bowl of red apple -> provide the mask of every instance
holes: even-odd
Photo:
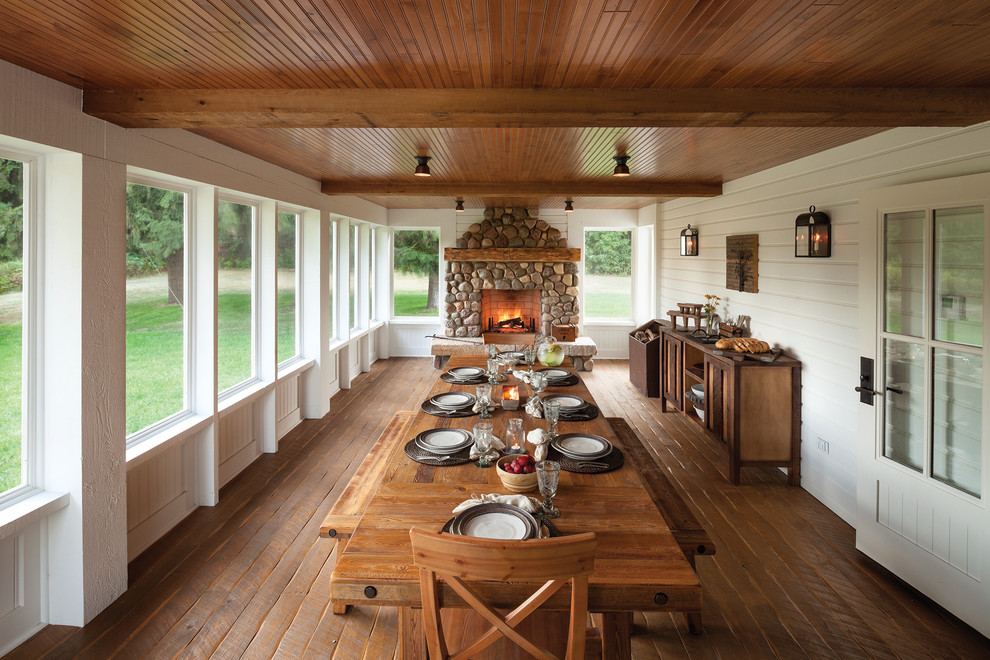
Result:
[[[536,463],[532,456],[524,454],[513,455],[509,454],[497,460],[496,471],[504,486],[513,492],[520,493],[531,491],[537,488],[537,475],[535,469]]]

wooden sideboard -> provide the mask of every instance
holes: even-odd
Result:
[[[750,466],[775,466],[788,468],[789,485],[800,486],[801,362],[782,355],[771,363],[731,354],[717,355],[713,344],[706,344],[690,336],[690,332],[676,331],[668,323],[661,323],[663,336],[660,357],[661,390],[665,412],[676,410],[706,430],[709,436],[726,445],[729,459],[729,480],[738,485],[740,468]],[[687,397],[695,383],[704,385],[704,420],[695,412],[695,404]]]

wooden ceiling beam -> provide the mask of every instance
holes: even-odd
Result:
[[[420,196],[499,196],[510,197],[560,195],[579,197],[714,197],[722,194],[722,183],[689,182],[618,181],[609,179],[600,181],[582,182],[518,182],[514,183],[415,181],[404,182],[384,181],[369,182],[357,181],[323,181],[322,192],[327,195]]]
[[[87,113],[127,128],[194,128],[217,127],[291,128],[564,127],[844,127],[965,126],[990,119],[990,88],[892,88],[790,89],[784,88],[662,89],[189,89],[85,90],[82,109]]]

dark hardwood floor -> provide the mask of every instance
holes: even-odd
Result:
[[[332,400],[331,413],[321,420],[306,420],[282,441],[278,454],[264,455],[223,489],[218,506],[199,509],[130,564],[130,589],[84,628],[49,626],[6,657],[166,658],[170,657],[388,659],[395,655],[397,616],[392,608],[358,607],[345,616],[332,615],[328,606],[328,583],[333,561],[329,542],[318,538],[319,523],[394,412],[417,407],[436,375],[430,359],[394,359],[380,362]],[[785,476],[775,469],[745,469],[739,487],[726,482],[727,461],[723,450],[680,415],[662,413],[658,399],[646,399],[628,384],[628,362],[596,360],[594,373],[584,375],[606,415],[625,417],[654,450],[714,538],[719,554],[697,559],[704,590],[704,635],[689,636],[677,615],[636,615],[633,658],[989,658],[990,641],[930,602],[855,549],[854,530],[805,491],[787,486]]]

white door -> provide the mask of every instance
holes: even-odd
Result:
[[[990,252],[985,234],[990,208],[990,173],[869,191],[861,196],[860,355],[872,360],[871,392],[860,392],[859,425],[857,547],[985,635],[990,636],[990,464],[988,372],[984,370],[984,346],[990,311],[983,305],[989,270],[984,267]]]

